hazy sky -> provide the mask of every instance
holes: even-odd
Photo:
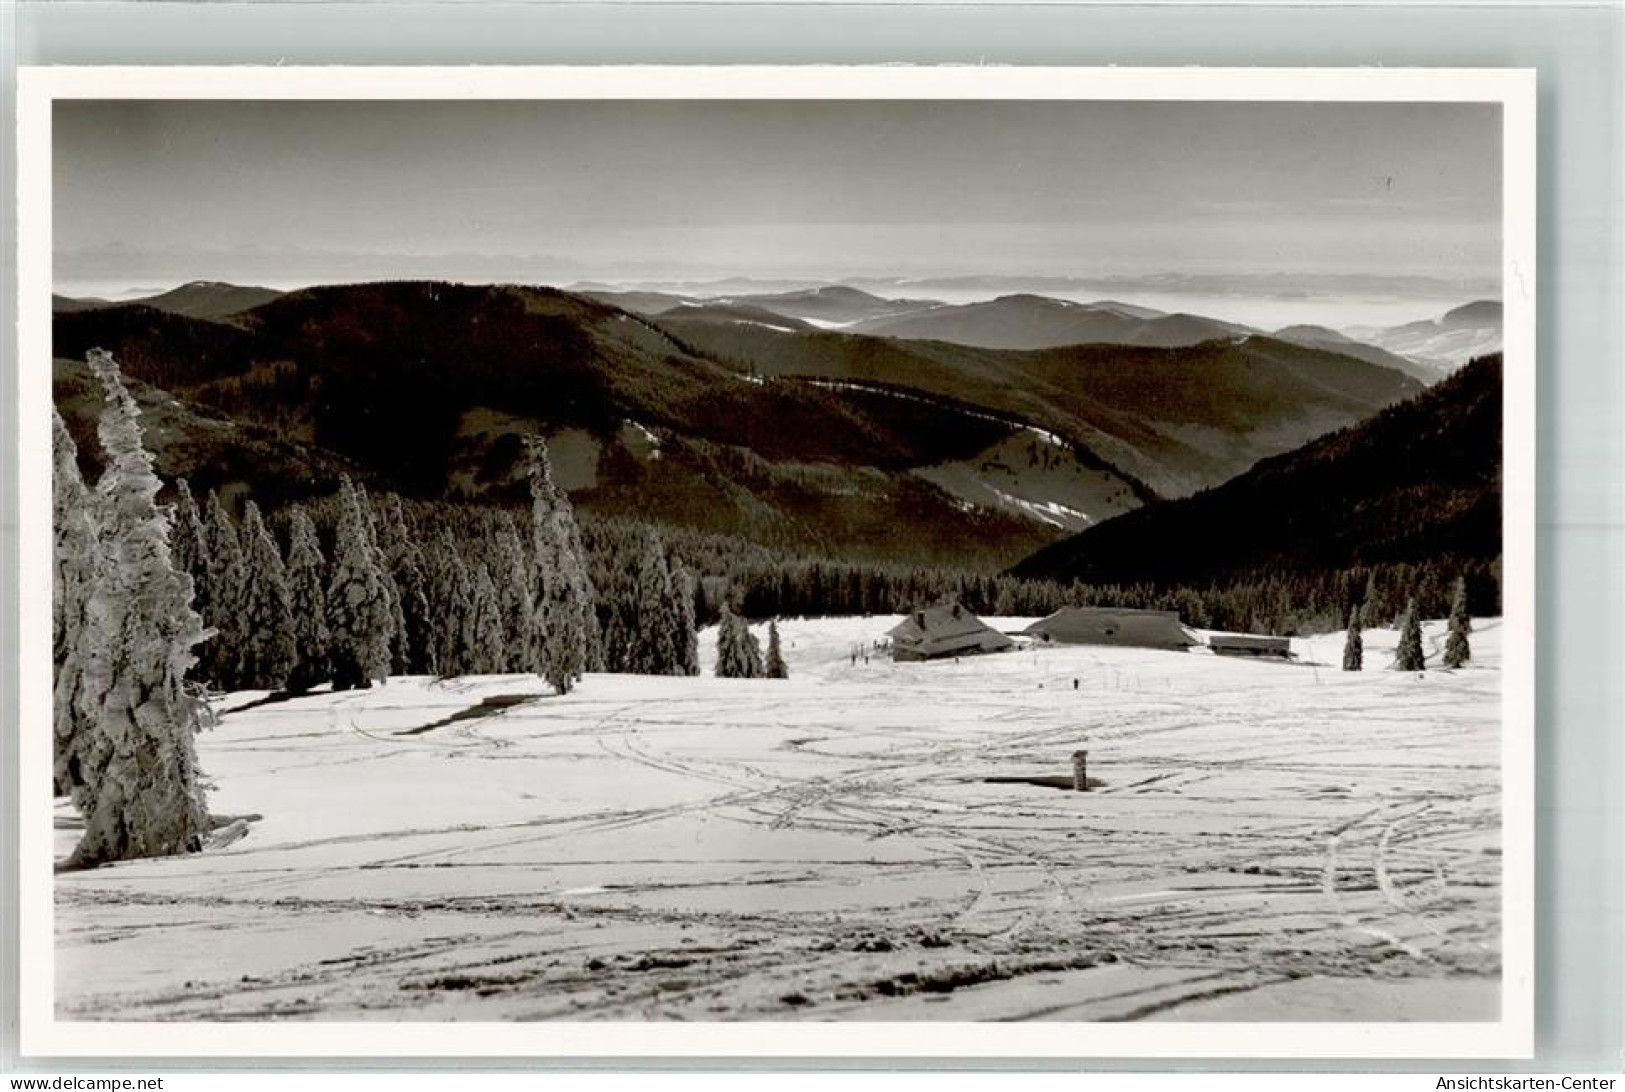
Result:
[[[54,112],[56,281],[161,286],[199,277],[286,284],[385,276],[434,276],[538,281],[934,275],[1363,274],[1493,280],[1500,270],[1500,108],[1476,104],[939,103],[880,102],[321,103],[61,101]]]

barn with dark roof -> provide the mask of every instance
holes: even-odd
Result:
[[[973,614],[957,603],[929,608],[912,613],[901,623],[889,631],[893,659],[897,661],[915,661],[946,657],[1003,651],[1015,647],[1012,639],[988,626]]]
[[[1199,638],[1182,624],[1177,612],[1103,607],[1065,607],[1027,627],[1021,632],[1039,644],[1113,645],[1173,650],[1183,650],[1200,643]]]

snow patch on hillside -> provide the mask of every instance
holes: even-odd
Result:
[[[1029,433],[1046,443],[1058,447],[1071,447],[1068,443],[1057,434],[1034,425],[1018,422],[994,414],[956,405],[923,395],[856,381],[819,378],[808,378],[804,380],[810,385],[827,389],[855,391],[926,404],[949,410],[970,418],[992,422]]]
[[[1075,457],[1071,449],[1042,429],[1020,429],[970,458],[938,464],[918,470],[916,474],[969,505],[1010,512],[1062,530],[1076,531],[1139,506],[1139,500],[1127,480],[1109,470],[1085,465]]]
[[[626,419],[623,423],[619,437],[620,441],[634,456],[653,460],[661,458],[662,446],[659,437],[642,424],[632,419]]]

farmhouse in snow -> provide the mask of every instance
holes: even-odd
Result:
[[[1210,649],[1216,654],[1220,655],[1288,660],[1292,658],[1290,638],[1245,634],[1211,634],[1208,641]]]
[[[992,629],[959,604],[937,606],[914,612],[887,633],[891,640],[892,656],[895,661],[913,661],[944,657],[1003,651],[1015,646],[1010,638]]]
[[[1196,635],[1183,626],[1177,612],[1103,607],[1065,607],[1027,627],[1022,633],[1040,644],[1069,644],[1114,645],[1173,650],[1183,650],[1200,642]]]

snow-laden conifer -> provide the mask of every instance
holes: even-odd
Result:
[[[1471,656],[1469,638],[1471,622],[1468,610],[1465,580],[1458,576],[1453,587],[1447,640],[1443,656],[1443,665],[1448,668],[1458,668],[1467,663]]]
[[[498,670],[508,673],[527,673],[536,671],[535,626],[532,616],[536,594],[529,565],[525,562],[525,552],[517,532],[509,523],[499,531],[497,539],[495,582],[502,623],[504,653]]]
[[[424,552],[409,535],[399,497],[392,493],[384,498],[380,521],[380,543],[394,582],[399,609],[405,674],[433,675],[438,672],[438,628],[432,607],[432,585]]]
[[[1425,670],[1425,658],[1421,638],[1421,631],[1416,601],[1413,597],[1408,603],[1401,624],[1401,631],[1394,664],[1397,670],[1419,672]]]
[[[765,665],[765,675],[770,678],[781,679],[788,678],[788,669],[782,655],[780,636],[775,622],[769,623],[769,637]]]
[[[749,672],[747,677],[754,678],[766,678],[766,671],[761,644],[755,633],[751,632],[747,624],[741,619],[741,626],[743,630]]]
[[[553,483],[545,443],[538,437],[527,438],[528,472],[532,497],[532,528],[537,574],[537,603],[532,617],[541,635],[538,656],[540,672],[560,694],[567,693],[591,665],[597,643],[597,622],[592,584],[586,570],[585,556],[569,500]]]
[[[760,678],[764,672],[761,662],[759,648],[745,621],[733,612],[729,604],[724,602],[721,607],[718,635],[718,657],[715,671],[716,677],[731,678]]]
[[[264,523],[257,505],[251,499],[246,505],[241,534],[245,555],[240,686],[256,689],[279,689],[285,685],[295,660],[295,649],[291,600],[287,571],[277,543]]]
[[[1367,625],[1375,624],[1381,626],[1386,625],[1393,617],[1393,609],[1378,582],[1378,570],[1374,568],[1368,574],[1361,602],[1362,620]]]
[[[459,563],[461,608],[447,619],[454,631],[447,654],[452,670],[446,673],[459,676],[474,674],[479,671],[479,658],[477,620],[477,574],[475,565]]]
[[[627,659],[627,670],[634,674],[680,674],[676,636],[677,621],[674,615],[673,592],[663,546],[658,535],[651,530],[645,537],[631,593]]]
[[[77,463],[77,448],[60,415],[53,409],[53,660],[55,667],[53,694],[54,745],[53,784],[56,795],[69,794],[77,778],[78,757],[89,722],[82,695],[87,653],[85,634],[88,601],[101,566],[98,538],[99,518],[96,499],[84,482]]]
[[[386,605],[388,632],[387,636],[389,655],[385,674],[406,672],[409,655],[406,620],[400,592],[395,579],[393,569],[383,548],[378,513],[363,484],[356,483],[355,487],[358,503],[363,514],[367,537],[378,573]]]
[[[84,741],[75,756],[78,774],[71,795],[84,820],[84,833],[69,863],[78,866],[199,850],[210,826],[196,760],[194,739],[204,708],[182,685],[205,630],[192,608],[190,579],[173,566],[169,550],[170,513],[155,502],[161,486],[141,441],[138,410],[109,354],[94,350],[88,361],[107,392],[98,430],[107,467],[97,487],[101,564],[88,599],[83,636],[87,652],[81,700],[88,720]]]
[[[387,677],[394,620],[375,548],[357,492],[347,477],[341,479],[339,519],[336,534],[330,581],[326,593],[330,660],[335,691],[368,686],[375,679],[382,681]]]
[[[471,673],[470,638],[473,614],[473,586],[458,543],[448,528],[443,530],[433,553],[431,579],[434,589],[434,611],[438,623],[436,629],[436,657],[439,674],[447,678]]]
[[[472,602],[469,618],[469,648],[468,663],[470,672],[476,674],[498,674],[503,672],[506,658],[505,639],[501,607],[496,587],[486,563],[478,562],[472,566]]]
[[[303,693],[328,678],[327,650],[329,639],[326,618],[326,565],[314,524],[302,507],[294,505],[290,520],[290,544],[287,562],[289,601],[294,639],[295,662],[288,675],[286,688],[295,694]]]
[[[688,568],[679,561],[674,561],[671,571],[673,609],[671,613],[675,626],[675,642],[677,650],[677,673],[690,676],[698,675],[700,671],[695,611],[695,588],[694,577]]]
[[[1345,671],[1361,671],[1363,667],[1363,638],[1361,628],[1361,609],[1357,604],[1350,608],[1341,668]]]
[[[216,493],[211,490],[207,504],[205,539],[209,570],[209,614],[204,620],[216,633],[199,652],[202,658],[201,677],[220,690],[232,690],[239,686],[244,637],[243,618],[246,571],[246,562],[239,534]]]
[[[187,481],[180,478],[176,483],[176,498],[171,536],[172,561],[176,568],[190,576],[193,588],[193,609],[203,619],[206,626],[212,625],[210,620],[213,613],[210,602],[209,558],[207,544],[207,532],[203,519]],[[198,648],[199,658],[206,658],[209,641]]]

